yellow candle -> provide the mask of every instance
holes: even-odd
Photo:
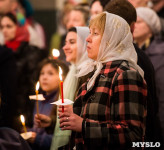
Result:
[[[23,115],[20,115],[20,119],[22,123],[24,130],[25,134],[27,131],[27,129],[25,125],[25,119]]]
[[[36,85],[36,91],[35,89],[36,97],[36,107],[37,115],[39,115],[39,107],[38,100],[38,96],[39,90],[38,92],[39,88],[39,80]]]

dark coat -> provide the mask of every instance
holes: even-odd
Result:
[[[21,137],[19,133],[12,129],[8,128],[0,128],[0,150],[31,150],[31,149],[26,141]]]
[[[29,95],[35,94],[35,89],[36,83],[38,79],[35,76],[37,69],[39,61],[40,62],[47,56],[45,53],[45,51],[39,49],[39,48],[32,46],[31,46],[26,42],[22,42],[17,51],[14,53],[16,61],[17,69],[17,79],[18,77],[17,84],[18,88],[17,91],[17,99],[19,102],[19,111],[18,109],[19,114],[24,114],[27,121],[26,120],[26,124],[29,126],[32,126],[32,120],[33,108],[34,102],[29,100]]]
[[[16,95],[16,63],[12,50],[5,47],[0,46],[0,84],[1,103],[0,108],[0,125],[1,127],[4,126],[12,128],[14,128],[14,120],[17,115]]]
[[[155,76],[155,71],[152,63],[149,58],[145,53],[144,51],[140,49],[135,45],[134,44],[138,57],[138,62],[137,62],[139,66],[143,69],[144,73],[144,77],[147,83],[148,92],[147,101],[147,110],[146,127],[146,136],[145,140],[151,142],[155,142],[160,141],[161,138],[160,133],[161,132],[160,128],[160,124],[158,114],[158,101],[156,93]]]
[[[163,76],[164,72],[164,41],[160,39],[162,38],[160,37],[155,37],[154,39],[146,51],[145,51],[148,56],[150,59],[154,67],[155,71],[155,75],[156,87],[157,97],[159,104],[159,114],[161,125],[163,138],[164,136],[164,80]]]

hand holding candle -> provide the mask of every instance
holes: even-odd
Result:
[[[27,131],[27,129],[25,125],[25,119],[23,115],[20,115],[20,119],[22,123],[24,130],[25,134]]]
[[[59,71],[60,85],[61,95],[62,103],[64,103],[64,97],[63,90],[63,86],[62,75],[62,71],[61,67],[59,67]],[[64,112],[64,106],[62,106],[62,112]]]
[[[53,58],[56,59],[60,56],[60,53],[58,49],[53,49],[52,52]]]
[[[38,100],[38,96],[39,90],[38,92],[39,88],[39,80],[36,85],[36,91],[35,89],[36,95],[36,107],[37,115],[39,115],[39,107]]]

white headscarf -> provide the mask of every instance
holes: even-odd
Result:
[[[86,43],[86,38],[89,34],[89,28],[87,27],[76,27],[77,33],[77,55],[76,62],[75,64],[71,64],[69,72],[64,81],[63,89],[64,93],[64,98],[65,98],[69,99],[73,101],[74,99],[77,86],[77,82],[78,80],[77,76],[74,75],[78,72],[77,67],[80,63],[89,59],[87,54],[86,47],[87,41]],[[65,145],[68,144],[71,133],[71,130],[69,130],[61,131],[59,127],[60,125],[59,121],[60,121],[57,117],[56,119],[56,124],[53,138],[51,146],[51,150],[56,150],[60,147]]]
[[[77,55],[75,64],[72,63],[70,67],[70,69],[68,75],[67,75],[65,80],[64,83],[63,87],[64,89],[63,88],[64,94],[64,98],[69,99],[73,101],[75,96],[75,92],[77,88],[78,79],[77,76],[74,76],[78,73],[77,66],[79,65],[84,61],[89,60],[86,49],[86,45],[87,45],[86,39],[89,34],[89,28],[87,27],[76,27],[77,33],[77,51],[76,53]]]
[[[94,70],[95,65],[96,66],[96,70],[94,74],[89,81],[87,85],[87,90],[89,90],[93,85],[103,66],[103,63],[106,63],[110,61],[121,60],[125,60],[129,62],[130,66],[131,66],[137,70],[138,70],[142,77],[144,76],[144,72],[143,71],[137,64],[137,55],[133,45],[133,40],[129,25],[127,23],[124,19],[116,15],[109,13],[105,12],[103,13],[106,13],[106,20],[104,32],[102,37],[99,49],[99,54],[98,52],[97,60],[93,62],[89,61],[85,62],[79,66],[81,70],[80,71],[78,75],[78,77],[83,76]]]
[[[145,7],[138,7],[137,9],[136,7],[137,16],[138,16],[144,20],[150,28],[152,31],[154,35],[159,34],[161,31],[162,27],[159,16],[157,14],[155,11],[149,8]]]

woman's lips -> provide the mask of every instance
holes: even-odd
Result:
[[[90,50],[91,49],[88,45],[87,48],[87,50]]]

